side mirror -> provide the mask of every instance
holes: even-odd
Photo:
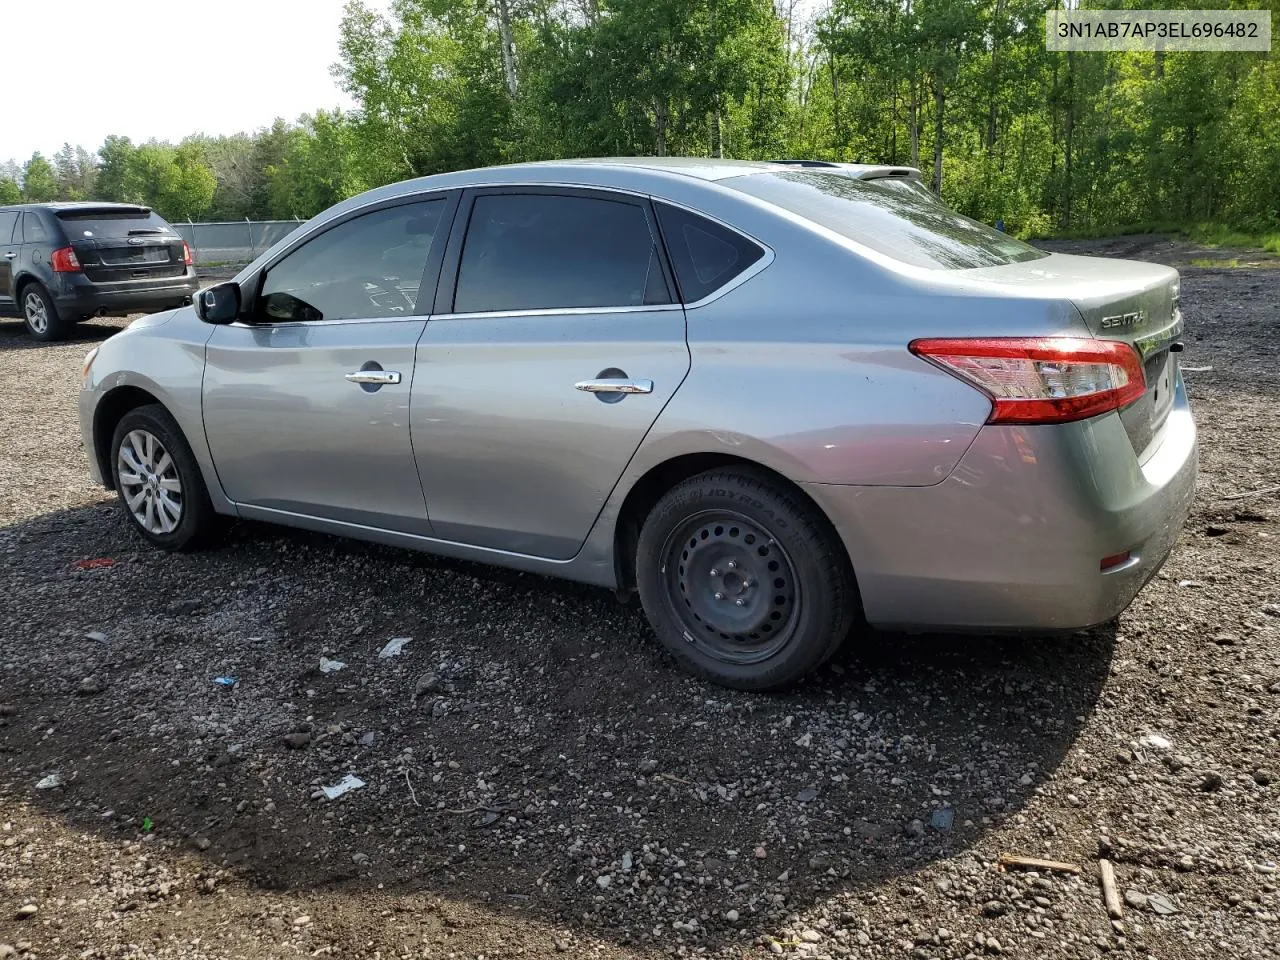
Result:
[[[196,311],[201,320],[207,323],[218,325],[230,324],[239,317],[241,309],[241,292],[238,283],[228,281],[198,291],[194,301]]]

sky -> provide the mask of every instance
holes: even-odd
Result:
[[[195,131],[218,135],[268,126],[277,116],[290,120],[319,108],[352,107],[351,99],[338,89],[328,69],[338,58],[337,42],[344,0],[70,0],[0,0],[0,23],[4,37],[0,71],[5,80],[9,117],[0,127],[0,160],[26,161],[36,149],[49,158],[65,142],[96,150],[108,134],[122,134],[139,143],[152,138],[175,141]]]

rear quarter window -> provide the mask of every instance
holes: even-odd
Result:
[[[133,236],[177,237],[176,232],[158,215],[146,208],[129,208],[118,210],[99,208],[100,209],[60,210],[56,215],[69,239],[94,238],[118,239]]]
[[[914,190],[896,190],[834,174],[796,170],[725,179],[720,183],[766,201],[880,253],[907,264],[934,269],[961,269],[996,266],[1042,258],[1048,254],[951,210],[932,197],[924,197]]]
[[[39,214],[31,212],[26,212],[23,217],[22,227],[23,239],[25,243],[37,243],[44,242],[49,239],[48,232]]]
[[[687,304],[696,303],[730,283],[764,256],[764,250],[756,243],[720,224],[686,210],[658,202],[655,209],[683,301]]]

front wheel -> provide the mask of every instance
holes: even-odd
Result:
[[[637,582],[642,604],[660,642],[691,672],[724,686],[747,690],[768,690],[788,686],[826,662],[846,637],[860,607],[853,575],[840,541],[822,514],[796,491],[761,471],[734,468],[706,472],[681,482],[660,499],[643,523],[637,549]]]
[[[166,550],[185,550],[198,545],[206,539],[216,523],[216,517],[197,462],[177,423],[163,406],[151,404],[129,411],[120,421],[113,434],[111,453],[115,484],[125,513],[133,527],[149,541]]]

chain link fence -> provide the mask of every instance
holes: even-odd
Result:
[[[188,244],[198,267],[232,267],[246,264],[304,223],[299,220],[258,221],[245,220],[226,222],[183,222],[170,224]]]

